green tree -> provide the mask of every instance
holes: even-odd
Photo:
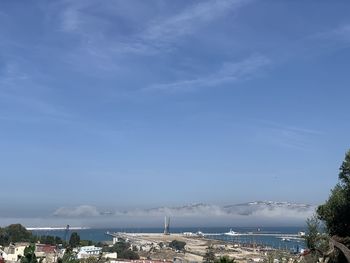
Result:
[[[33,238],[32,233],[26,229],[26,228],[19,224],[13,224],[4,228],[0,228],[0,245],[5,246],[12,242],[31,242]]]
[[[71,235],[69,242],[69,245],[72,247],[77,247],[80,243],[80,237],[78,233],[77,232],[73,232]]]
[[[215,259],[215,261],[213,262],[218,263],[234,263],[236,262],[234,258],[230,258],[230,257],[226,255],[224,256],[223,256],[219,258]]]
[[[96,263],[100,260],[98,258],[94,257],[90,256],[92,257],[90,257],[83,259],[80,260],[80,263]]]
[[[72,249],[68,248],[67,248],[63,256],[63,257],[58,259],[57,263],[78,263],[80,262],[77,258],[75,254],[73,253]]]
[[[81,240],[80,243],[81,246],[90,246],[94,245],[94,242],[90,240]]]
[[[123,259],[139,259],[139,255],[136,252],[131,250],[132,249],[130,243],[127,242],[123,240],[120,240],[120,241],[116,243],[111,247],[103,247],[103,252],[107,252],[112,253],[116,252],[117,253],[117,257]]]
[[[38,263],[38,261],[35,254],[35,245],[31,244],[31,245],[25,248],[24,253],[24,257],[22,257],[20,262],[23,263]]]
[[[5,246],[8,245],[9,241],[9,238],[7,233],[5,229],[6,228],[0,228],[0,244],[1,246]]]
[[[316,215],[314,215],[310,218],[308,218],[306,222],[307,226],[307,230],[305,238],[306,245],[309,250],[314,251],[317,249],[317,245],[319,241],[320,235],[320,222]]]
[[[274,263],[276,258],[276,254],[272,252],[269,252],[263,262],[266,263]]]
[[[340,168],[339,178],[341,182],[342,185],[349,189],[350,185],[350,150],[346,153],[345,158]]]
[[[174,240],[169,243],[169,247],[174,249],[177,250],[181,251],[185,249],[186,243],[186,242],[175,240]]]
[[[132,246],[132,251],[133,251],[137,252],[138,250],[137,246],[135,245]]]
[[[341,237],[350,237],[350,149],[346,154],[343,162],[340,168],[340,171],[338,177],[339,181],[337,185],[333,188],[329,197],[327,201],[322,205],[318,207],[317,212],[318,216],[325,224],[330,235],[335,235]]]
[[[32,235],[30,231],[29,231],[24,227],[20,224],[12,224],[5,228],[5,232],[6,231],[9,238],[9,242],[25,242],[23,241],[29,242],[31,239]]]
[[[118,241],[120,242],[116,242],[112,247],[108,247],[108,246],[103,247],[103,252],[108,252],[112,253],[117,252],[118,254],[125,250],[126,250],[130,248],[130,244],[128,242],[122,241]]]
[[[54,245],[58,244],[62,244],[64,243],[62,239],[56,236],[45,236],[47,235],[40,236],[36,236],[34,235],[24,227],[22,225],[18,224],[13,224],[3,228],[0,228],[0,245],[3,246],[7,246],[9,243],[14,242],[26,242],[35,243],[39,241],[40,243]]]
[[[126,250],[125,250],[117,254],[117,257],[121,259],[125,259],[136,260],[140,258],[138,254],[136,252],[129,249],[128,249]]]
[[[305,237],[305,242],[307,247],[310,251],[309,254],[305,255],[303,259],[303,263],[312,262],[317,262],[318,258],[322,258],[329,250],[329,237],[324,233],[323,232],[321,228],[321,223],[318,218],[317,215],[313,215],[312,217],[308,218],[306,222],[307,226],[307,229]],[[332,262],[334,261],[329,261]]]
[[[216,259],[213,247],[212,246],[208,246],[206,250],[206,252],[203,258],[203,262],[207,263],[211,263],[215,262]]]
[[[55,243],[56,245],[61,244],[65,245],[65,242],[61,237],[55,236]]]

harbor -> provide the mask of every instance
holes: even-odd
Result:
[[[131,243],[133,247],[138,250],[139,255],[144,258],[151,258],[157,260],[172,260],[176,258],[185,262],[202,262],[205,255],[210,247],[215,254],[215,256],[220,257],[225,255],[234,258],[239,262],[245,262],[258,260],[264,258],[268,252],[277,251],[275,248],[257,243],[243,242],[233,242],[229,239],[223,240],[212,238],[212,235],[203,233],[193,233],[192,235],[188,233],[178,233],[165,235],[162,233],[120,233],[105,233],[113,237],[114,243],[121,239]],[[168,245],[174,240],[185,243],[186,245],[184,250],[179,250],[173,249]],[[281,249],[283,252],[292,254],[292,252],[288,249]],[[247,235],[242,234],[242,237]],[[220,235],[213,235],[217,237]]]
[[[242,227],[230,228],[221,227],[217,228],[184,228],[170,227],[170,221],[169,217],[165,217],[164,228],[157,228],[151,229],[147,228],[119,229],[92,229],[75,227],[70,229],[67,227],[63,232],[63,228],[51,229],[39,229],[35,230],[35,234],[44,235],[48,233],[67,236],[71,230],[78,233],[84,239],[91,240],[97,244],[104,244],[110,247],[120,244],[120,242],[129,244],[130,248],[139,255],[140,258],[151,260],[190,262],[203,262],[209,251],[216,257],[228,256],[235,259],[238,262],[259,262],[270,253],[282,253],[287,256],[297,255],[303,252],[305,246],[304,241],[304,235],[306,234],[297,227],[285,228],[246,228]]]

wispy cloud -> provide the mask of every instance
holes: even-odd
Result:
[[[110,33],[115,26],[112,19],[118,19],[117,15],[108,16],[109,20],[92,14],[88,10],[95,7],[91,4],[79,1],[66,5],[60,15],[60,29],[65,32],[84,38],[81,44],[83,49],[91,56],[105,57],[106,54],[114,56],[126,54],[147,55],[152,55],[174,49],[173,45],[186,36],[194,33],[198,30],[214,20],[227,14],[252,1],[234,0],[213,1],[204,1],[188,6],[176,13],[170,14],[166,16],[157,16],[153,19],[144,21],[138,25],[134,31],[121,35],[117,38]]]
[[[257,136],[265,142],[267,142],[283,147],[300,150],[308,150],[315,138],[322,136],[324,132],[315,130],[302,127],[299,127],[291,125],[284,125],[277,123],[269,121],[260,121],[263,123],[263,127],[259,129],[258,135]]]
[[[319,39],[331,41],[337,41],[350,42],[350,24],[346,23],[348,24],[342,24],[338,26],[327,31],[324,31],[311,36],[312,39]]]
[[[216,0],[212,1],[203,1],[191,6],[176,14],[165,19],[159,18],[152,21],[143,33],[142,38],[144,39],[158,42],[159,40],[163,42],[168,41],[175,40],[186,35],[193,33],[195,30],[217,18],[226,14],[232,10],[238,8],[244,4],[246,4],[250,1],[234,0],[223,0],[221,1]]]
[[[195,91],[201,88],[208,87],[216,87],[224,84],[231,83],[239,80],[246,79],[251,77],[259,70],[270,63],[270,61],[267,57],[260,55],[255,55],[241,61],[237,62],[232,62],[224,63],[219,70],[211,74],[203,75],[190,79],[171,82],[172,83],[156,84],[151,86],[143,89],[143,90],[148,91],[175,92]]]
[[[46,116],[56,118],[66,118],[72,114],[66,112],[63,108],[56,105],[49,100],[46,95],[50,93],[51,89],[41,83],[40,79],[42,78],[41,73],[34,70],[26,70],[23,65],[27,64],[22,58],[21,63],[14,61],[5,63],[4,69],[0,73],[0,83],[1,87],[0,92],[0,99],[3,105],[7,105],[9,107],[4,107],[3,115],[5,115],[7,120],[13,119],[17,120],[19,119],[13,115],[17,112],[25,113],[26,118],[20,117],[26,121],[29,119],[29,115],[42,116]],[[4,110],[7,108],[9,109],[9,114]]]
[[[349,41],[350,41],[350,24],[344,24],[332,31],[334,36],[336,36],[344,40]]]
[[[68,8],[62,12],[62,16],[61,29],[64,31],[69,32],[73,32],[80,29],[81,23],[81,15],[79,14],[79,10],[72,8]]]

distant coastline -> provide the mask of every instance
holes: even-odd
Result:
[[[54,231],[61,230],[66,230],[66,227],[27,227],[26,229],[30,231],[40,231],[38,230],[47,231],[52,231],[50,230]],[[89,227],[69,227],[69,230],[83,230],[90,229]]]

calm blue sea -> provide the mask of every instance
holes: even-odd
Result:
[[[170,229],[172,233],[195,232],[200,231],[207,234],[206,238],[222,240],[229,242],[235,242],[247,244],[255,244],[273,247],[274,248],[285,249],[297,251],[305,247],[304,240],[295,240],[291,239],[287,241],[283,241],[281,237],[276,235],[294,235],[301,231],[305,231],[304,227],[266,227],[260,228],[258,233],[257,228],[249,227],[232,227],[233,231],[246,234],[241,236],[228,236],[223,234],[230,230],[230,228],[224,227],[204,227],[200,228],[192,227],[178,227]],[[108,232],[147,233],[163,233],[163,228],[106,228],[102,229],[95,229],[71,230],[69,234],[77,231],[81,238],[85,240],[91,240],[97,242],[111,240],[112,238],[105,233]],[[32,234],[39,235],[53,235],[65,238],[65,230],[34,230]],[[273,234],[272,237],[268,234]],[[267,234],[266,236],[260,234]]]

